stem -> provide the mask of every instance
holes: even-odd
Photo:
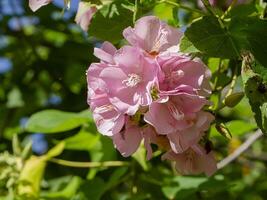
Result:
[[[135,24],[137,16],[138,8],[138,0],[135,0],[135,3],[133,17],[133,24]]]
[[[193,12],[198,13],[202,15],[206,15],[200,10],[196,9],[182,5],[182,4],[166,0],[163,0],[158,3],[165,3],[171,5],[172,5],[181,9],[182,9]]]
[[[50,161],[57,164],[70,167],[87,168],[107,167],[113,167],[126,166],[130,164],[128,162],[118,161],[114,161],[96,162],[80,162],[64,160],[55,158],[53,158],[48,161]]]
[[[227,94],[226,94],[224,99],[223,102],[224,103],[226,98],[231,95],[234,89],[235,83],[236,85],[237,75],[237,68],[236,66],[234,73],[234,75],[233,75],[229,90],[228,90]]]
[[[225,26],[222,20],[216,13],[210,3],[209,0],[201,0],[203,4],[207,10],[209,12],[210,12],[211,15],[215,16],[218,20],[219,23],[222,29],[225,29]]]
[[[226,166],[237,158],[244,152],[259,138],[264,135],[263,134],[262,131],[259,129],[249,137],[242,145],[231,154],[222,160],[218,163],[217,164],[217,168],[220,169],[221,169]]]
[[[222,20],[228,15],[237,2],[239,0],[233,0],[229,7],[228,8],[221,17]]]
[[[213,90],[216,91],[217,91],[217,87],[220,73],[221,73],[222,60],[220,57],[219,64],[217,72],[217,76],[215,77],[214,86]]]

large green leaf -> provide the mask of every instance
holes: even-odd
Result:
[[[192,53],[196,52],[196,48],[209,56],[224,58],[234,58],[239,57],[242,52],[246,50],[252,52],[257,60],[263,65],[267,68],[267,60],[265,56],[267,55],[267,51],[265,47],[267,46],[267,21],[261,19],[256,16],[249,16],[245,17],[243,16],[236,16],[228,22],[224,22],[224,27],[220,24],[217,18],[212,16],[205,16],[191,24],[185,32],[185,37],[181,41],[180,47],[182,51],[188,53]]]
[[[192,49],[195,53],[195,47],[202,52],[209,55],[209,56],[225,58],[232,58],[238,56],[238,51],[237,53],[236,47],[231,38],[229,34],[226,30],[222,28],[217,18],[210,16],[204,16],[198,20],[193,23],[185,32],[185,36],[181,42],[180,46],[182,51],[189,53],[188,49]]]
[[[69,112],[65,112],[57,110],[46,110],[38,112],[32,115],[26,125],[26,130],[30,132],[52,133],[67,131],[78,127],[89,122],[91,120],[91,116],[89,112],[73,113]]]
[[[132,25],[132,20],[133,12],[126,6],[125,5],[125,1],[117,1],[103,6],[94,16],[90,25],[89,30],[89,36],[93,36],[99,39],[103,40],[107,40],[114,43],[118,42],[122,37],[122,30],[131,25]]]
[[[97,143],[100,139],[100,134],[94,134],[90,132],[87,130],[82,129],[80,132],[73,136],[66,139],[65,138],[65,142],[66,144],[65,149],[78,150],[89,150],[93,148]]]
[[[267,91],[267,85],[260,74],[256,73],[253,69],[260,64],[256,62],[251,54],[245,54],[244,57],[242,65],[242,77],[246,96],[248,97],[251,108],[255,115],[255,119],[258,125],[264,133],[267,131],[266,122],[266,113]]]

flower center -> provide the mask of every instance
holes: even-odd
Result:
[[[128,87],[134,87],[139,84],[142,80],[140,76],[136,74],[128,74],[128,78],[127,78],[121,82],[123,83]]]
[[[167,31],[163,29],[162,29],[159,34],[157,39],[156,40],[156,41],[151,50],[150,53],[155,53],[156,51],[158,54],[161,47],[162,46],[167,43],[168,43],[167,37],[168,33],[168,31]]]

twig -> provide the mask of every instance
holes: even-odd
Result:
[[[255,141],[263,135],[262,131],[259,129],[249,137],[242,145],[231,154],[222,160],[218,163],[217,164],[217,168],[220,169],[221,169],[233,161],[249,148]]]
[[[55,158],[53,158],[48,161],[50,161],[57,164],[70,167],[87,168],[105,167],[113,167],[126,166],[130,164],[128,162],[118,161],[114,161],[96,162],[80,162],[64,160]]]
[[[229,7],[228,8],[221,17],[222,20],[228,15],[234,6],[237,2],[239,0],[233,0]]]

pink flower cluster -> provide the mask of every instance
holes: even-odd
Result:
[[[177,170],[183,174],[197,174],[203,172],[207,175],[212,175],[216,170],[216,163],[212,152],[204,148],[204,136],[214,118],[209,112],[203,111],[203,106],[210,104],[206,98],[211,93],[209,82],[210,72],[204,64],[198,59],[192,59],[187,55],[179,53],[179,41],[182,35],[179,30],[169,26],[154,16],[146,16],[137,21],[134,28],[128,27],[122,32],[129,44],[117,50],[110,42],[104,42],[101,48],[95,48],[94,55],[100,59],[100,63],[92,63],[87,71],[88,91],[88,101],[99,132],[112,138],[114,145],[124,157],[132,155],[138,148],[142,140],[147,151],[147,160],[152,157],[151,143],[155,144],[166,152],[161,158],[175,161]]]

